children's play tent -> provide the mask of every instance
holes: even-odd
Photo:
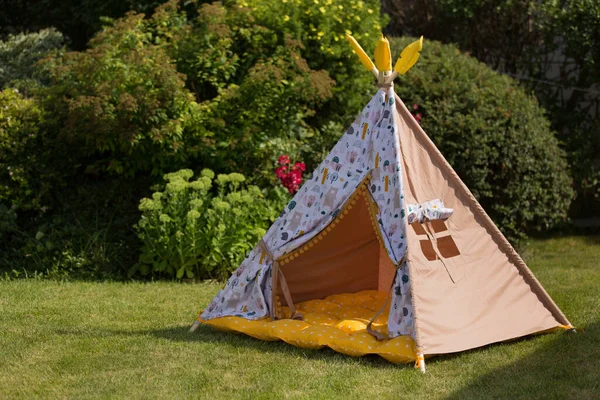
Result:
[[[376,66],[353,39],[349,38],[361,60],[377,76],[379,89],[331,151],[296,194],[267,232],[200,316],[192,329],[203,323],[228,331],[241,332],[262,340],[283,340],[293,345],[314,349],[326,346],[349,355],[377,354],[393,362],[414,362],[424,371],[424,356],[457,352],[549,330],[573,328],[563,314],[394,92],[392,79],[408,70],[418,58],[423,39],[407,46],[392,72],[389,45],[382,37],[376,50]]]

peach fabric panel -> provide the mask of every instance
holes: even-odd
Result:
[[[392,282],[396,273],[396,269],[393,263],[389,257],[386,250],[380,245],[379,260],[379,270],[378,289],[379,291],[389,293]]]
[[[367,204],[362,196],[356,196],[357,202],[354,206],[323,239],[317,242],[313,240],[314,246],[297,258],[280,267],[284,274],[294,303],[316,299],[320,299],[332,294],[357,292],[363,290],[377,290],[379,286],[379,269],[380,245],[373,229]],[[286,301],[280,294],[282,304]]]
[[[442,200],[445,206],[454,209],[454,214],[445,222],[447,230],[437,224],[428,231],[441,241],[437,244],[444,261],[422,249],[428,249],[434,245],[421,227],[407,229],[409,248],[408,256],[412,285],[417,341],[426,354],[457,352],[546,330],[561,324],[569,325],[568,321],[487,215],[417,123],[401,101],[397,97],[398,125],[404,165],[405,199],[407,203],[420,203],[438,198]]]

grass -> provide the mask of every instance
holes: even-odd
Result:
[[[52,281],[24,280],[0,282],[0,398],[294,398],[424,398],[476,399],[489,398],[531,399],[600,398],[600,236],[534,240],[524,248],[523,253],[533,271],[574,325],[585,329],[585,333],[562,333],[542,335],[462,353],[428,360],[428,373],[424,376],[410,366],[395,366],[378,357],[354,358],[338,354],[330,350],[310,351],[296,348],[281,342],[263,342],[240,335],[220,333],[203,326],[194,334],[186,333],[199,309],[206,305],[219,288],[216,284],[138,283],[64,283]]]

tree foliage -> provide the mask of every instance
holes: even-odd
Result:
[[[391,23],[387,29],[389,33],[419,35],[445,42],[454,42],[461,48],[499,71],[518,77],[524,85],[535,92],[540,102],[546,109],[553,128],[565,145],[569,162],[572,167],[578,197],[572,210],[572,215],[588,217],[591,213],[600,213],[600,122],[600,45],[600,2],[593,0],[509,0],[442,0],[433,2],[421,0],[398,2],[391,0],[382,0],[383,10],[391,15]]]
[[[573,194],[571,179],[564,153],[550,128],[550,123],[535,98],[525,92],[515,80],[499,74],[474,59],[463,54],[454,46],[428,41],[424,47],[418,64],[396,86],[399,95],[409,107],[416,105],[421,116],[420,123],[498,226],[511,238],[516,238],[528,231],[546,229],[565,219]],[[411,39],[404,38],[392,40],[392,51],[397,54]]]

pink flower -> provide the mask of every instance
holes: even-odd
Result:
[[[287,167],[285,166],[281,166],[275,169],[275,173],[277,177],[277,178],[282,179],[284,176],[285,178]]]
[[[290,161],[289,156],[285,155],[281,155],[278,160],[278,163],[281,165],[289,164]]]
[[[278,158],[278,163],[280,166],[275,169],[275,173],[277,177],[281,182],[284,187],[292,194],[298,191],[299,187],[302,182],[302,173],[306,168],[305,164],[301,162],[296,163],[292,166],[290,166],[290,160],[287,155],[283,155]]]
[[[419,108],[418,104],[414,103],[416,104],[413,104],[413,110],[417,110]]]

